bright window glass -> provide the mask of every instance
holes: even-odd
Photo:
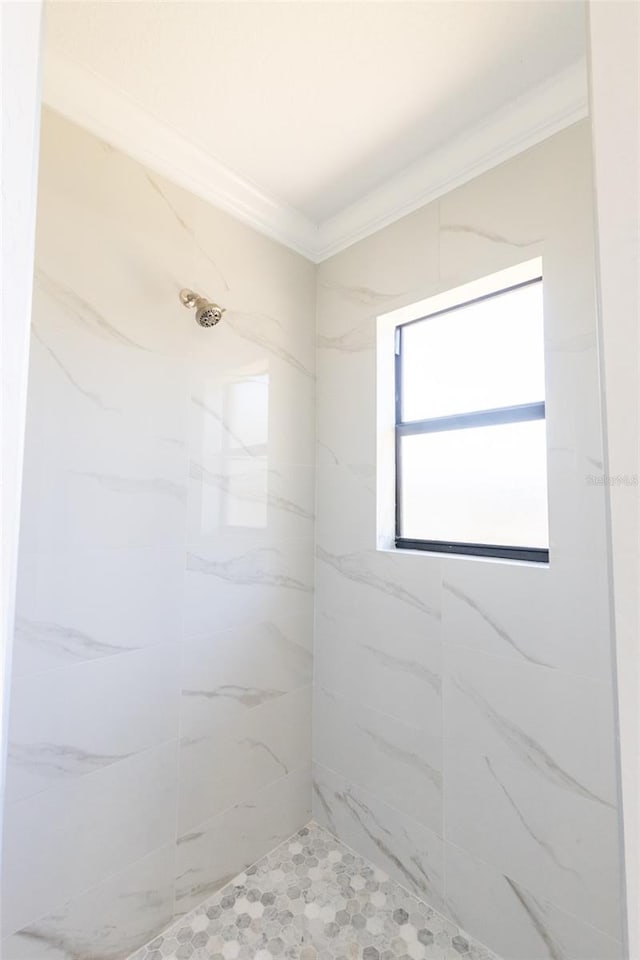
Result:
[[[397,438],[397,546],[534,560],[548,560],[548,525],[544,369],[544,336],[542,282],[540,278],[401,326],[398,341],[396,434]]]
[[[402,535],[423,540],[484,544],[499,544],[540,548],[548,547],[547,531],[546,445],[544,420],[406,436],[401,439]]]
[[[542,282],[528,284],[406,325],[402,329],[402,419],[407,421],[534,402],[544,399],[544,350],[542,316]]]

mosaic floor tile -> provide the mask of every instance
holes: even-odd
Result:
[[[246,871],[135,954],[129,960],[293,960],[500,960],[496,955],[463,935],[460,929],[405,890],[400,885],[313,822]]]

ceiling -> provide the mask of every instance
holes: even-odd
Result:
[[[223,2],[51,0],[46,11],[44,99],[54,107],[147,162],[261,229],[318,260],[430,198],[436,180],[452,185],[458,167],[474,168],[474,152],[498,161],[586,114],[584,3],[576,2],[482,2],[330,2]]]

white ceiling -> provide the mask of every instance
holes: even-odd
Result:
[[[235,212],[251,221],[247,207],[258,204],[255,226],[287,241],[287,230],[300,236],[290,244],[318,260],[318,228],[346,216],[350,223],[368,198],[378,196],[377,208],[368,203],[370,220],[376,224],[407,211],[406,183],[431,175],[425,169],[453,143],[463,144],[470,131],[484,131],[482,149],[499,150],[505,145],[486,141],[493,122],[495,138],[522,138],[528,122],[544,135],[585,113],[583,2],[483,2],[329,2],[203,2],[55,0],[47,5],[44,100],[127,149],[127,140],[156,138],[158,156],[174,149],[173,166],[184,168],[188,151],[194,179],[217,178],[219,193],[237,192]],[[400,209],[385,212],[379,202],[394,183],[388,201]],[[359,225],[351,233],[366,234],[362,210]]]

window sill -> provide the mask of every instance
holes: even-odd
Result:
[[[474,563],[486,563],[502,565],[514,565],[539,570],[547,570],[551,567],[549,561],[535,561],[524,559],[516,559],[503,557],[458,553],[450,551],[441,551],[416,549],[407,547],[398,547],[394,545],[379,545],[376,549],[380,552],[390,554],[440,560],[468,561]]]

